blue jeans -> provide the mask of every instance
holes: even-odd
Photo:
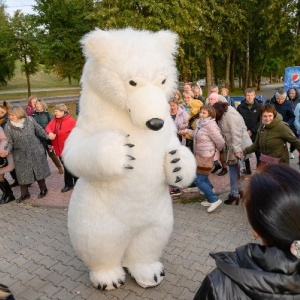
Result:
[[[232,165],[230,166],[229,167],[230,188],[230,195],[234,196],[235,197],[239,196],[239,192],[241,189],[241,185],[239,180],[238,171],[238,165]]]
[[[213,191],[213,187],[208,177],[208,175],[200,174],[197,173],[195,178],[194,183],[205,195],[207,199],[208,202],[212,203],[217,201],[219,199]]]

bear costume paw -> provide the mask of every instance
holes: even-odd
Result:
[[[133,266],[125,267],[126,271],[134,278],[138,285],[139,285],[144,288],[156,286],[156,285],[160,284],[163,279],[165,275],[164,269],[162,263],[158,262],[154,262],[156,263],[146,264],[137,264]]]
[[[169,185],[176,186],[180,188],[188,186],[193,180],[195,176],[196,165],[194,157],[191,155],[190,150],[183,146],[179,147],[181,148],[171,150],[166,154],[165,163],[166,180]]]
[[[105,290],[111,290],[116,289],[122,285],[124,285],[125,279],[125,272],[121,266],[120,268],[116,268],[104,271],[90,271],[90,278],[94,286],[100,290],[104,291]]]

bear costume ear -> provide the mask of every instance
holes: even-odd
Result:
[[[108,41],[112,38],[109,32],[101,30],[97,28],[93,31],[92,31],[84,36],[80,41],[83,48],[84,55],[88,58],[88,57],[95,56],[99,58],[103,57],[106,52],[107,52],[106,45],[108,45]],[[98,46],[101,45],[101,47]]]
[[[172,52],[170,53],[175,54],[177,53],[178,45],[178,35],[170,31],[166,30],[162,30],[162,31],[157,32],[157,35],[163,45],[164,45],[168,52]]]

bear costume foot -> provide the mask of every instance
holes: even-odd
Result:
[[[164,278],[165,274],[164,269],[162,263],[158,262],[154,262],[156,263],[146,264],[137,264],[133,266],[125,267],[125,270],[134,278],[138,285],[139,285],[144,288],[156,286],[161,283],[161,282]]]
[[[122,285],[124,285],[125,279],[125,271],[120,267],[121,268],[116,268],[104,271],[90,271],[90,278],[94,286],[100,290],[111,290],[116,289]]]

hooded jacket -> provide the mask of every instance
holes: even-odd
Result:
[[[233,252],[220,252],[211,255],[216,261],[217,268],[208,275],[205,278],[194,299],[199,300],[211,300],[215,299],[224,300],[245,300],[249,299],[262,300],[274,299],[291,300],[300,300],[300,261],[288,251],[284,251],[274,247],[267,247],[251,243],[238,248]]]
[[[68,114],[67,114],[60,118],[56,118],[52,119],[46,127],[45,130],[48,133],[52,132],[52,133],[56,134],[56,136],[54,140],[52,140],[52,144],[56,154],[59,158],[60,156],[61,158],[64,147],[65,142],[72,130],[75,126],[77,121]]]
[[[300,150],[300,142],[286,123],[282,121],[282,117],[278,112],[272,122],[266,125],[262,124],[261,125],[258,130],[257,135],[255,142],[244,150],[244,154],[247,154],[258,151],[263,154],[278,158],[280,158],[280,162],[289,163],[289,155],[287,146],[285,142],[289,142],[292,145],[298,150]]]

